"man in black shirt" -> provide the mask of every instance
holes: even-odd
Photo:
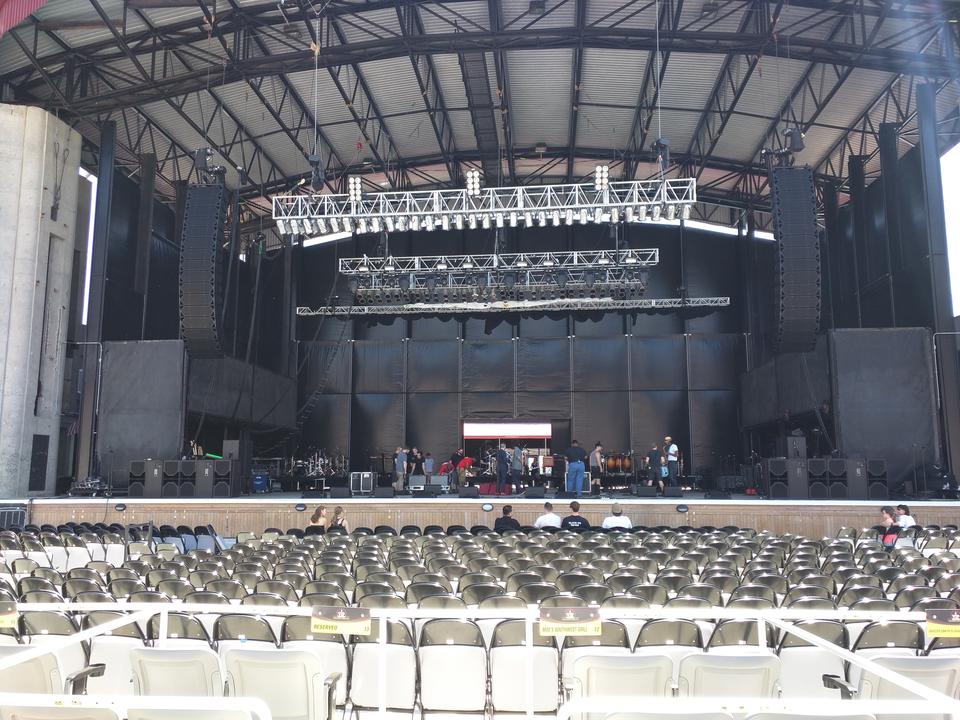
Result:
[[[502,516],[496,519],[494,527],[494,531],[502,534],[506,531],[511,530],[521,530],[521,527],[518,521],[512,517],[512,505],[504,505],[502,512]]]
[[[511,457],[506,450],[506,446],[501,444],[498,449],[496,455],[496,491],[497,495],[502,495],[506,491],[507,485],[507,480],[510,474]]]
[[[648,479],[648,486],[658,485],[662,491],[663,486],[661,466],[662,464],[662,455],[657,445],[653,445],[646,455],[645,459],[647,467]]]
[[[564,518],[561,524],[561,528],[579,532],[591,529],[590,525],[586,518],[580,515],[580,504],[576,500],[570,503],[571,514]]]
[[[577,497],[581,497],[582,493],[585,467],[584,466],[587,454],[579,445],[577,440],[573,440],[569,448],[564,453],[567,462],[568,490],[577,492]]]

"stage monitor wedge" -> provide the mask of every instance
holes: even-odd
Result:
[[[772,321],[773,327],[768,329],[772,347],[776,353],[807,352],[814,349],[820,325],[821,303],[821,282],[820,249],[816,211],[816,194],[812,169],[808,167],[776,167],[770,172],[771,206],[774,234],[777,245]]]

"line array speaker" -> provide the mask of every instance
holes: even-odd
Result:
[[[193,185],[188,188],[184,212],[180,257],[179,290],[181,336],[191,357],[205,358],[222,356],[222,348],[219,324],[223,299],[222,263],[220,250],[224,237],[224,225],[227,201],[227,191],[221,184],[209,185]]]
[[[812,169],[804,167],[779,167],[772,170],[770,176],[773,227],[777,245],[777,264],[774,305],[776,309],[771,330],[772,346],[776,353],[813,351],[820,323],[821,291],[820,249],[816,221],[816,199]]]

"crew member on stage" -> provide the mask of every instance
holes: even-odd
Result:
[[[395,475],[394,482],[394,487],[397,492],[402,492],[404,488],[404,482],[407,471],[407,466],[408,460],[406,450],[402,447],[398,446],[394,455],[394,471]]]
[[[648,477],[648,486],[657,485],[662,493],[664,487],[661,470],[663,459],[660,449],[655,443],[645,456],[645,461]]]
[[[518,491],[521,487],[523,465],[525,452],[516,442],[512,450],[511,463],[511,476],[512,482]]]
[[[457,476],[455,481],[451,477],[451,488],[462,487],[466,485],[466,468],[461,472],[459,468],[460,464],[465,458],[464,451],[461,447],[455,451],[450,457],[449,461],[453,469],[453,473]]]
[[[501,496],[507,488],[507,482],[510,474],[511,462],[511,457],[506,448],[506,444],[501,444],[496,453],[496,493]]]
[[[673,486],[678,485],[679,471],[679,450],[677,445],[673,442],[672,437],[668,436],[664,438],[664,452],[667,460],[668,478],[668,485]]]
[[[573,440],[570,447],[569,446],[564,453],[567,464],[567,472],[570,482],[578,497],[582,497],[584,474],[584,465],[587,458],[587,454],[579,445],[577,440]]]
[[[601,486],[600,480],[603,472],[603,450],[601,442],[597,441],[593,450],[589,456],[589,462],[591,478],[591,485],[595,487],[598,494],[599,494]]]

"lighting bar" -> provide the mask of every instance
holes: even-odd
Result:
[[[714,308],[730,306],[730,297],[703,297],[699,298],[668,298],[664,299],[642,298],[623,300],[608,298],[594,298],[491,301],[487,302],[429,303],[404,303],[387,305],[333,306],[317,308],[297,307],[297,316],[331,316],[346,317],[360,315],[375,315],[493,313],[520,311],[548,310],[561,312],[603,310],[607,311],[653,309]]]
[[[448,272],[441,276],[440,288],[456,288],[475,289],[479,278],[480,286],[507,290],[506,276],[510,275],[511,290],[522,291],[533,288],[556,288],[557,278],[564,277],[564,286],[571,289],[581,286],[595,288],[597,292],[614,290],[619,288],[642,289],[646,287],[649,271],[637,271],[620,267],[601,269],[562,270],[524,269],[484,273]],[[350,277],[357,283],[357,292],[382,290],[397,287],[402,280],[412,290],[433,290],[437,284],[436,275],[411,273],[393,274],[366,271]]]
[[[341,258],[339,262],[339,273],[346,275],[358,274],[360,265],[368,268],[362,272],[431,273],[440,270],[472,272],[488,272],[507,268],[552,269],[568,269],[600,267],[605,268],[627,265],[635,268],[656,266],[659,261],[659,249],[640,249],[550,252],[544,253],[509,253],[494,255],[457,255],[421,256]]]
[[[584,223],[590,218],[606,222],[618,222],[630,208],[633,219],[646,217],[648,209],[673,207],[676,214],[683,215],[683,207],[697,203],[696,179],[692,178],[674,178],[609,182],[601,182],[602,190],[596,183],[506,187],[478,187],[471,178],[470,189],[453,189],[367,193],[359,194],[354,184],[352,193],[339,195],[320,194],[275,196],[272,200],[274,220],[330,219],[347,217],[397,221],[401,217],[437,215],[452,218],[459,229],[467,216],[473,215],[482,222],[483,216],[508,217],[510,226],[516,227],[519,215],[529,222],[535,217],[554,217],[555,211],[564,216],[569,224],[575,215]]]

